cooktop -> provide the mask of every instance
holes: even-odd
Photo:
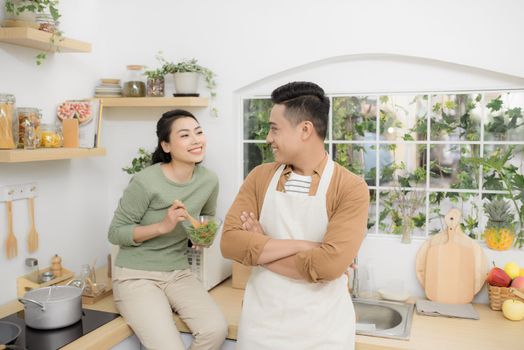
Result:
[[[23,311],[18,312],[1,319],[3,321],[9,321],[17,324],[21,327],[22,331],[16,342],[13,344],[24,347],[29,350],[56,350],[70,343],[118,317],[119,314],[87,309],[83,309],[83,314],[81,320],[74,324],[66,327],[52,330],[40,330],[27,327],[25,324]]]

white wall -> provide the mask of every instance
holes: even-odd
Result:
[[[153,0],[146,2],[133,0],[83,1],[62,0],[62,28],[68,36],[92,42],[94,51],[89,54],[61,54],[50,57],[41,68],[34,65],[35,50],[0,44],[0,91],[15,93],[18,106],[37,106],[44,109],[46,122],[53,120],[55,107],[61,100],[91,96],[98,79],[104,77],[122,77],[127,64],[145,64],[153,66],[155,53],[161,49],[168,58],[198,57],[201,63],[218,73],[218,119],[210,118],[208,110],[194,109],[208,135],[209,146],[206,165],[217,172],[221,180],[219,215],[226,212],[240,184],[239,121],[238,98],[245,93],[268,93],[284,79],[312,77],[324,84],[329,92],[351,91],[456,89],[462,87],[493,88],[523,85],[520,79],[486,73],[473,69],[398,57],[391,54],[429,58],[524,77],[523,52],[520,35],[524,30],[524,24],[521,20],[524,4],[519,1],[435,1],[430,4],[413,1],[301,1],[297,0],[279,1],[169,1]],[[46,266],[55,252],[62,256],[66,267],[77,270],[81,263],[90,262],[96,257],[100,266],[109,250],[106,240],[106,230],[121,192],[129,178],[120,168],[128,164],[139,146],[154,147],[154,124],[163,109],[120,109],[106,112],[101,143],[109,150],[106,158],[5,165],[0,165],[0,185],[37,181],[41,192],[37,200],[37,226],[42,241],[36,256]],[[27,230],[27,210],[24,201],[14,204],[15,229],[19,242],[19,257],[10,261],[0,254],[0,304],[15,298],[15,277],[26,272],[22,262],[28,255],[24,242]],[[362,252],[362,261],[373,258],[377,271],[386,271],[382,266],[397,266],[401,278],[412,276],[409,271],[417,245],[404,246],[391,241],[387,256],[375,254],[387,242],[366,240]],[[5,240],[5,209],[0,205],[0,239]],[[332,71],[341,66],[349,78],[342,81]],[[401,67],[401,74],[380,67]],[[377,70],[384,74],[389,73],[391,79],[382,79]],[[412,282],[413,293],[421,293]],[[515,253],[522,263],[522,253]]]

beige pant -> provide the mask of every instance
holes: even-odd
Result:
[[[186,350],[173,319],[172,309],[176,312],[189,328],[195,338],[190,348],[192,350],[219,349],[223,343],[227,334],[227,324],[221,311],[198,280],[189,269],[168,272],[142,271],[119,267],[115,267],[113,275],[113,298],[120,313],[141,341],[142,345],[151,350]]]

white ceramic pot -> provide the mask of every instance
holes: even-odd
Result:
[[[173,76],[175,88],[175,92],[178,94],[194,94],[197,92],[198,86],[199,77],[199,73],[193,72],[187,72],[183,73],[173,73]]]
[[[17,15],[15,14],[8,14],[8,19],[16,20],[19,21],[36,23],[36,14],[32,12],[26,11],[23,12]]]

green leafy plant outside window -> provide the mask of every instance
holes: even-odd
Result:
[[[338,96],[332,98],[331,132],[327,144],[334,160],[356,174],[364,177],[370,187],[372,198],[368,228],[378,227],[380,233],[401,234],[406,227],[433,234],[440,231],[444,224],[443,217],[453,205],[463,211],[462,230],[472,238],[481,239],[481,223],[486,223],[483,217],[481,198],[503,197],[510,200],[519,218],[519,227],[524,221],[524,204],[523,146],[518,143],[524,141],[524,92],[495,93],[471,92],[458,94],[431,94],[412,96],[412,101],[399,103],[399,96]],[[271,104],[259,104],[258,119],[252,110],[244,108],[244,146],[255,140],[263,140],[267,134],[263,110],[269,111]],[[399,203],[399,195],[418,208],[407,215]],[[259,151],[256,157],[249,153],[244,153],[251,168],[262,162]],[[515,242],[516,247],[524,245],[524,230],[521,230]],[[421,200],[406,198],[415,192],[421,194]],[[380,198],[378,212],[374,213],[375,203]],[[509,144],[504,147],[496,144],[500,140]],[[243,106],[250,105],[253,100],[246,99]],[[409,117],[409,124],[403,119],[402,115]],[[519,141],[515,145],[511,145],[512,140]],[[270,161],[269,154],[263,161]],[[250,118],[257,121],[245,122]],[[428,134],[428,121],[431,127]],[[402,154],[411,154],[409,158]]]

